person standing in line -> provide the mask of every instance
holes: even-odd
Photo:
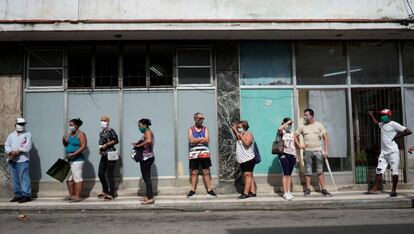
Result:
[[[203,126],[204,117],[202,113],[198,112],[194,114],[194,118],[195,124],[188,130],[189,150],[189,167],[191,171],[191,189],[188,193],[186,197],[190,198],[195,196],[197,186],[199,169],[201,166],[203,174],[202,176],[204,185],[207,191],[207,196],[212,197],[218,197],[212,188],[211,181],[210,168],[212,164],[210,152],[208,148],[209,144],[209,132],[207,127]]]
[[[313,161],[315,161],[316,165],[319,183],[321,187],[321,194],[325,196],[332,196],[325,187],[325,181],[324,177],[323,168],[324,158],[327,159],[329,146],[328,137],[327,131],[322,123],[318,122],[314,119],[314,111],[311,109],[306,109],[304,112],[304,117],[305,123],[297,129],[294,135],[295,139],[295,142],[299,148],[304,150],[305,175],[306,177],[306,187],[304,191],[304,196],[310,196],[311,190],[310,191],[311,180],[313,165]],[[303,136],[304,144],[299,143],[299,137],[301,134]],[[324,148],[322,148],[321,139],[323,139],[324,144]]]
[[[242,194],[237,198],[242,199],[246,199],[250,197],[256,197],[255,181],[253,175],[254,168],[256,163],[254,149],[254,141],[253,134],[248,131],[249,125],[247,121],[241,121],[231,127],[237,139],[236,148],[236,159],[240,166],[242,173],[244,181],[244,190]]]
[[[102,129],[99,135],[99,153],[101,156],[98,173],[99,178],[102,185],[102,193],[98,195],[98,198],[102,198],[105,200],[110,200],[114,199],[115,195],[115,181],[114,177],[115,167],[117,160],[108,160],[108,152],[112,152],[116,151],[115,146],[118,142],[118,137],[114,129],[110,128],[109,124],[110,120],[109,116],[105,115],[101,117],[100,127]],[[107,181],[106,175],[109,179]],[[107,187],[109,183],[109,188]]]
[[[286,117],[283,120],[277,131],[283,142],[283,154],[279,154],[279,159],[282,170],[283,175],[282,176],[282,184],[284,193],[282,197],[286,200],[291,200],[295,197],[291,194],[290,189],[292,180],[291,175],[293,171],[294,166],[299,162],[296,155],[296,151],[294,139],[294,135],[291,131],[292,126],[293,122],[290,118]]]
[[[72,202],[77,202],[81,201],[81,194],[83,186],[83,168],[85,157],[83,153],[87,146],[87,138],[85,133],[79,129],[83,123],[81,119],[77,118],[69,121],[69,134],[63,137],[62,142],[65,147],[66,157],[71,166],[70,174],[67,180],[67,184],[69,195],[64,199]]]
[[[377,193],[378,187],[381,182],[384,173],[389,163],[391,168],[392,180],[392,190],[389,197],[397,197],[397,193],[396,190],[399,176],[398,175],[399,162],[400,158],[398,145],[397,145],[396,141],[398,138],[406,136],[412,134],[412,131],[396,122],[391,120],[392,112],[388,109],[384,109],[379,112],[381,116],[379,121],[375,118],[372,111],[369,111],[368,114],[371,118],[372,122],[376,125],[378,125],[381,130],[381,152],[378,159],[378,163],[376,171],[376,176],[375,181],[373,187],[366,193],[373,194]]]
[[[140,133],[144,134],[140,141],[136,143],[132,143],[133,147],[139,148],[143,147],[143,161],[140,162],[140,166],[142,177],[146,186],[146,196],[141,204],[144,205],[154,204],[155,200],[154,199],[152,184],[151,177],[151,167],[155,159],[155,155],[153,149],[155,140],[153,132],[150,128],[151,124],[151,120],[143,118],[138,121],[138,126]]]
[[[23,203],[28,202],[32,200],[32,193],[31,182],[29,172],[29,153],[32,147],[32,136],[30,132],[25,131],[26,120],[23,118],[17,118],[15,126],[16,130],[9,134],[6,140],[5,145],[5,151],[8,157],[7,162],[8,160],[9,169],[14,196],[9,202],[14,202]]]

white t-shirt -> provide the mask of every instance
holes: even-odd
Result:
[[[397,152],[399,151],[397,143],[393,140],[397,133],[402,132],[407,128],[394,121],[391,121],[387,123],[379,122],[379,126],[381,130],[381,154],[388,154],[392,153]]]
[[[296,153],[295,144],[294,140],[294,136],[292,132],[288,132],[284,130],[283,131],[283,135],[282,139],[284,143],[284,147],[283,152],[287,154],[294,155],[295,157]]]

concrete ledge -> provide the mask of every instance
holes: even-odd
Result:
[[[361,192],[342,192],[334,193],[334,197],[323,197],[317,193],[312,193],[310,197],[305,197],[300,193],[294,193],[296,199],[292,201],[286,201],[278,196],[260,196],[243,200],[237,199],[237,194],[219,196],[218,198],[208,198],[203,194],[191,199],[187,199],[183,196],[162,196],[156,197],[156,203],[152,205],[141,205],[138,197],[122,197],[109,202],[102,201],[95,198],[89,198],[77,203],[69,203],[59,198],[40,198],[28,203],[22,204],[6,202],[3,198],[0,202],[0,212],[75,212],[96,211],[115,212],[125,210],[147,211],[151,210],[156,211],[221,211],[244,210],[299,210],[322,209],[392,209],[413,208],[414,190],[405,190],[399,192],[398,198],[389,198],[389,193],[381,193],[377,195],[365,195]]]

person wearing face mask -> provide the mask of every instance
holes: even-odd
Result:
[[[116,160],[108,160],[108,152],[116,151],[115,146],[118,142],[118,137],[116,133],[113,129],[109,127],[110,118],[106,115],[101,116],[101,121],[100,123],[101,131],[99,135],[99,153],[101,156],[98,173],[99,178],[102,185],[102,193],[98,195],[98,198],[102,198],[105,200],[110,200],[114,199],[115,195],[115,185],[114,174],[115,170]],[[109,179],[107,181],[106,175]],[[107,187],[109,183],[109,188]]]
[[[203,126],[204,117],[202,113],[198,112],[194,114],[194,118],[195,124],[188,130],[189,150],[189,167],[191,171],[191,189],[188,193],[186,197],[190,198],[196,195],[196,190],[198,178],[198,173],[201,166],[202,172],[203,182],[207,191],[207,197],[218,197],[212,188],[210,172],[211,163],[210,152],[208,148],[209,144],[209,132],[207,127]]]
[[[282,197],[286,200],[291,200],[295,197],[291,194],[290,190],[292,179],[291,181],[291,176],[294,166],[299,162],[296,156],[296,151],[293,132],[292,134],[291,130],[293,122],[290,118],[286,117],[283,120],[277,131],[283,142],[283,154],[279,155],[279,159],[283,174],[282,179],[282,184],[284,193]]]
[[[376,178],[373,187],[366,194],[376,194],[383,175],[389,163],[391,168],[392,180],[392,190],[389,197],[396,197],[397,195],[396,189],[398,182],[399,155],[399,149],[396,141],[398,138],[406,136],[412,134],[412,131],[396,122],[391,120],[392,112],[388,109],[384,109],[379,112],[380,114],[380,122],[375,118],[372,111],[369,111],[368,114],[375,125],[378,125],[381,130],[381,152],[378,159],[378,163],[376,171]]]
[[[14,196],[9,202],[16,202],[23,203],[31,201],[32,197],[31,190],[31,182],[29,174],[29,152],[32,147],[32,136],[30,132],[25,131],[26,120],[23,118],[17,118],[15,126],[17,130],[10,133],[6,140],[5,145],[5,151],[8,156],[7,160],[9,165],[9,169]]]
[[[253,134],[247,130],[249,129],[249,125],[247,121],[240,121],[240,122],[232,126],[233,133],[234,133],[237,139],[236,148],[236,159],[240,166],[242,173],[244,181],[244,190],[242,194],[237,198],[242,199],[246,199],[252,197],[256,197],[255,181],[253,175],[254,168],[256,163],[254,149],[254,141]]]
[[[310,188],[313,165],[314,160],[316,163],[317,172],[320,186],[321,186],[321,194],[325,196],[332,196],[332,194],[327,191],[325,187],[325,183],[323,169],[324,158],[328,158],[328,135],[326,130],[323,124],[319,122],[314,119],[314,111],[311,109],[306,109],[304,112],[304,118],[305,124],[299,127],[295,132],[294,136],[296,145],[300,148],[304,150],[304,155],[306,187],[304,191],[304,196],[310,196]],[[298,137],[302,134],[304,143],[301,144]],[[322,146],[321,141],[323,139],[323,143],[324,149]]]
[[[132,143],[133,146],[138,148],[143,147],[143,159],[140,163],[141,174],[143,179],[146,186],[146,195],[143,200],[142,205],[154,204],[155,200],[154,200],[152,184],[151,177],[151,167],[154,162],[154,157],[155,155],[153,149],[155,140],[153,132],[150,128],[151,124],[151,120],[143,118],[138,121],[138,127],[139,131],[143,134],[141,140],[136,143]]]
[[[77,202],[81,201],[80,195],[82,190],[83,182],[83,178],[82,176],[83,172],[83,168],[85,157],[83,153],[87,146],[87,139],[85,133],[79,129],[83,122],[79,119],[73,119],[69,121],[69,133],[63,137],[62,142],[65,147],[66,157],[71,166],[70,174],[67,180],[67,184],[69,195],[64,199],[73,202]]]

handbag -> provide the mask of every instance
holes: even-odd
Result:
[[[284,144],[282,139],[279,135],[279,132],[278,134],[277,132],[276,137],[272,145],[272,152],[270,153],[275,154],[283,154]]]
[[[255,162],[255,164],[257,164],[261,162],[261,158],[259,150],[257,145],[255,141],[254,142],[253,149],[255,157],[254,156]]]
[[[118,151],[108,151],[107,153],[107,157],[109,161],[115,161],[119,159],[119,156]]]
[[[67,176],[71,168],[70,163],[67,161],[62,159],[58,159],[48,170],[46,173],[53,178],[61,182],[63,182]]]
[[[144,158],[143,155],[143,153],[144,147],[134,147],[131,151],[130,157],[136,162],[142,162]],[[141,144],[143,141],[143,139],[142,139],[136,144]]]

